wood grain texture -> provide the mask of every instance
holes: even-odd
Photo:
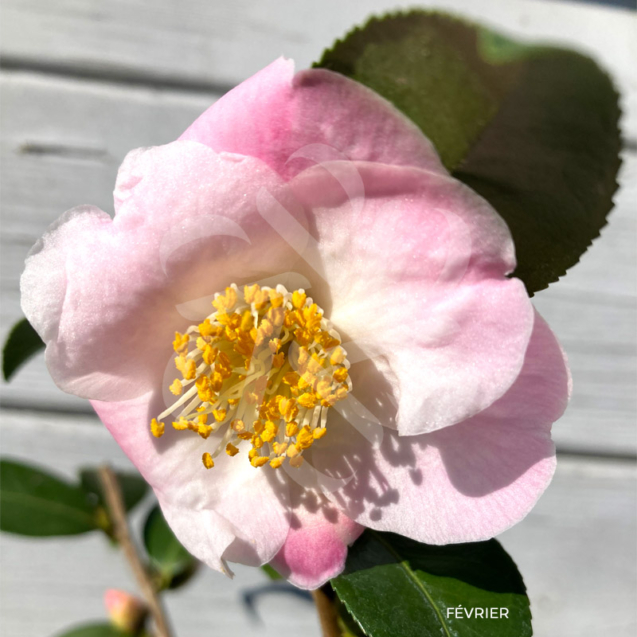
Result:
[[[632,637],[637,627],[634,602],[637,586],[635,579],[636,483],[635,463],[586,460],[561,457],[555,479],[532,513],[521,523],[500,537],[522,570],[531,597],[535,632],[538,637]],[[0,633],[19,637],[46,637],[72,623],[103,617],[102,596],[107,586],[136,590],[122,557],[97,534],[77,538],[37,540],[3,534],[0,591],[3,608]],[[264,588],[266,578],[257,570],[239,566],[233,581],[204,568],[189,587],[165,596],[176,634],[182,637],[209,635],[238,635],[319,636],[318,625],[311,604],[275,587]],[[106,430],[83,416],[59,416],[4,410],[1,427],[3,454],[43,464],[71,478],[81,466],[107,461],[123,469],[131,466]],[[242,600],[245,595],[261,587],[262,593],[256,597],[255,608],[263,623],[251,617]],[[139,529],[142,515],[134,516],[134,526]]]
[[[48,226],[66,209],[88,202],[112,213],[112,191],[118,166],[130,148],[166,143],[176,138],[199,113],[217,98],[217,94],[199,94],[47,76],[23,72],[5,72],[1,74],[3,125],[0,152],[3,227],[0,259],[3,300],[0,316],[3,337],[22,312],[19,307],[19,278],[27,252]],[[616,198],[617,205],[601,237],[565,279],[535,297],[535,303],[560,338],[570,359],[576,387],[569,411],[555,429],[555,440],[565,449],[609,453],[636,454],[637,444],[634,425],[636,409],[634,388],[637,365],[635,346],[637,318],[635,245],[637,241],[637,154],[627,153],[621,175],[622,186]],[[41,356],[19,372],[12,384],[0,386],[0,396],[7,405],[31,404],[44,409],[89,410],[86,402],[60,392],[51,382]],[[46,118],[42,114],[42,105],[46,105]]]

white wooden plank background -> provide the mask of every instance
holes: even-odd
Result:
[[[636,547],[635,518],[625,514],[635,506],[635,463],[587,459],[562,457],[551,488],[524,522],[502,535],[500,539],[522,569],[531,599],[537,637],[634,637],[637,622],[634,599]],[[85,536],[81,539],[34,540],[6,535],[2,538],[2,568],[0,580],[4,634],[19,637],[46,636],[74,621],[90,620],[103,614],[101,597],[106,587],[134,588],[125,564],[100,536]],[[265,583],[264,577],[258,570],[239,567],[233,580],[203,569],[193,584],[166,597],[180,637],[208,635],[319,635],[312,606],[296,597],[282,594],[264,596],[257,605],[264,624],[255,625],[240,604],[244,592]],[[57,470],[71,479],[82,465],[107,460],[121,468],[131,466],[105,429],[88,424],[85,416],[46,416],[36,413],[10,411],[4,415],[3,442],[15,456],[49,464],[54,457]]]
[[[18,279],[25,254],[47,225],[66,209],[84,202],[112,210],[111,193],[118,164],[130,148],[170,142],[220,94],[281,54],[295,58],[300,69],[318,57],[321,49],[367,15],[407,4],[375,0],[284,3],[280,0],[180,1],[3,0],[0,34],[4,68],[0,73],[1,103],[0,178],[2,205],[0,337],[19,316]],[[569,3],[534,0],[445,0],[435,4],[484,20],[516,36],[563,41],[595,56],[609,69],[623,93],[622,129],[626,144],[616,208],[600,238],[565,280],[536,296],[535,303],[563,342],[573,369],[575,389],[570,409],[554,430],[559,450],[581,455],[562,455],[555,481],[527,521],[502,536],[525,575],[533,603],[536,635],[552,637],[635,634],[635,515],[637,274],[635,258],[637,238],[637,39],[634,13]],[[106,586],[131,586],[126,569],[98,537],[40,542],[2,535],[0,545],[0,634],[44,637],[74,621],[101,615],[101,594]],[[41,357],[21,371],[13,384],[0,387],[2,453],[33,459],[68,473],[84,464],[106,460],[127,464],[120,451],[80,400],[60,393],[48,378]],[[264,583],[258,571],[241,568],[232,584],[210,572],[202,573],[192,587],[169,596],[169,606],[180,635],[273,634],[319,634],[311,605],[294,597],[266,595],[257,605],[265,624],[253,624],[239,601],[243,590]]]

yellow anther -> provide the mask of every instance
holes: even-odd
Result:
[[[317,383],[316,392],[320,399],[324,399],[330,395],[332,387],[330,382],[326,378]]]
[[[175,332],[175,336],[173,344],[174,351],[179,353],[182,350],[187,347],[190,337],[188,334],[182,334],[179,332]]]
[[[179,431],[181,431],[189,429],[190,424],[186,419],[182,418],[181,418],[177,421],[173,421],[172,424],[173,428]]]
[[[231,443],[226,444],[226,454],[232,457],[239,453],[239,449]]]
[[[285,309],[281,307],[271,307],[267,312],[265,316],[275,327],[279,327],[283,324],[285,316]]]
[[[312,444],[314,440],[312,433],[312,431],[308,425],[305,425],[297,435],[296,440],[296,445],[301,449],[305,449],[309,448]]]
[[[258,310],[263,309],[267,303],[269,298],[269,293],[265,290],[261,290],[255,294],[254,307]]]
[[[256,420],[258,421],[254,421],[253,425],[253,429],[254,431],[257,435],[261,434],[264,430],[265,426],[263,422]]]
[[[300,452],[300,451],[296,444],[290,444],[287,449],[287,454],[286,452],[287,457],[292,458],[296,457]]]
[[[152,418],[150,425],[150,428],[153,436],[157,437],[157,438],[161,437],[164,433],[165,429],[165,424],[162,422],[158,422],[156,418]]]
[[[200,413],[197,418],[198,422],[200,425],[204,425],[207,423],[208,419],[208,414],[206,413]]]
[[[279,403],[278,407],[283,418],[287,421],[291,421],[295,418],[298,413],[298,408],[295,403],[294,399],[283,398]]]
[[[292,304],[294,308],[298,310],[305,306],[307,295],[303,292],[299,290],[293,292],[292,297]]]
[[[250,286],[244,286],[244,298],[247,304],[252,304],[256,300],[256,296],[260,291],[261,287],[257,284]]]
[[[259,455],[259,454],[258,450],[253,448],[248,452],[248,456],[250,460],[251,460]]]
[[[217,422],[221,422],[226,418],[227,410],[224,408],[219,408],[221,409],[216,409],[212,411],[214,417]]]
[[[210,320],[211,319],[205,319],[204,323],[199,324],[198,328],[199,332],[202,337],[209,337],[215,335],[217,329],[215,325],[214,328]]]
[[[284,299],[283,295],[274,290],[269,290],[269,300],[273,308],[279,308],[283,305]]]
[[[257,435],[253,435],[255,436],[252,436],[252,444],[254,448],[259,449],[263,446],[263,441],[261,437]]]
[[[252,465],[256,468],[261,467],[266,464],[269,460],[267,456],[254,456],[250,461]]]
[[[299,381],[299,377],[298,373],[294,372],[290,372],[283,376],[283,383],[292,387],[296,387]]]
[[[344,352],[342,348],[338,347],[331,353],[330,358],[330,364],[335,365],[341,364],[345,360],[345,356]]]
[[[290,437],[294,437],[297,433],[299,430],[298,424],[295,422],[291,422],[286,424],[286,436]]]
[[[274,442],[272,445],[272,449],[276,455],[283,455],[288,447],[288,443],[283,442],[285,443]]]
[[[236,419],[232,421],[231,426],[234,431],[238,433],[244,432],[245,430],[245,425],[243,420],[239,419]]]
[[[328,332],[321,332],[316,335],[316,341],[322,345],[325,350],[328,350],[333,348],[340,344],[340,340],[331,336]]]
[[[335,381],[341,383],[345,381],[348,377],[348,370],[344,367],[340,367],[334,372],[333,377]]]
[[[210,453],[206,452],[202,455],[202,461],[206,469],[210,469],[214,467],[214,461]]]
[[[249,332],[252,328],[254,323],[254,319],[251,310],[246,310],[243,314],[241,320],[240,329],[245,332]]]
[[[202,350],[202,357],[205,363],[210,366],[214,364],[218,353],[218,349],[208,344],[205,344]]]
[[[196,375],[197,367],[195,361],[191,359],[186,361],[184,369],[182,373],[185,380],[190,380],[194,379]]]
[[[291,328],[296,322],[296,316],[295,312],[287,310],[286,311],[284,321],[284,327],[289,328]]]
[[[214,430],[212,426],[204,424],[199,424],[197,430],[197,432],[202,438],[207,439]]]
[[[265,429],[260,435],[264,442],[269,442],[273,440],[276,436],[278,432],[278,427],[275,423],[271,421],[267,421],[265,425]]]
[[[234,399],[228,399],[227,401],[230,406],[236,406],[240,401],[239,397]]]
[[[185,355],[181,355],[176,357],[175,358],[174,360],[176,369],[183,374],[185,372],[186,364],[186,360]]]
[[[312,394],[308,393],[303,393],[305,394],[300,395],[297,399],[298,404],[307,409],[313,409],[316,404],[316,398]]]
[[[210,378],[210,389],[214,392],[219,392],[223,383],[224,378],[218,371],[214,371]]]
[[[242,439],[243,440],[251,440],[253,436],[253,433],[249,431],[244,431],[246,432],[240,432],[237,434],[238,438]]]
[[[181,395],[183,387],[181,382],[179,379],[175,379],[171,385],[169,387],[170,392],[175,395]]]
[[[272,366],[277,369],[281,368],[285,362],[285,355],[284,353],[280,353],[275,355],[274,355],[272,359]]]
[[[325,428],[315,428],[313,431],[313,436],[315,440],[318,440],[322,438],[327,433],[327,429]]]
[[[297,455],[296,457],[290,458],[289,463],[293,468],[298,468],[303,464],[304,460],[303,456],[301,455]]]
[[[233,308],[237,300],[237,294],[235,289],[231,287],[227,287],[225,290],[225,294],[221,295],[218,295],[212,303],[212,304],[219,312],[224,313]]]
[[[274,338],[269,341],[268,346],[270,350],[273,354],[276,354],[281,347],[283,341],[279,338]]]
[[[280,467],[283,463],[285,458],[281,457],[277,457],[270,460],[270,466],[275,469]]]
[[[298,351],[298,367],[303,369],[310,357],[309,351],[304,347],[300,347]]]

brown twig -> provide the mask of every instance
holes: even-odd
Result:
[[[107,466],[101,466],[99,470],[99,475],[113,524],[115,537],[121,545],[128,562],[138,583],[140,589],[145,598],[156,627],[157,637],[171,637],[170,629],[159,597],[148,571],[144,565],[134,542],[131,537],[120,487],[113,470]]]
[[[340,637],[341,633],[338,623],[338,617],[335,605],[321,588],[311,591],[317,610],[322,631],[323,637]]]

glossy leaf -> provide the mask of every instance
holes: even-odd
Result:
[[[530,606],[523,580],[514,563],[497,541],[441,546],[424,545],[397,535],[367,530],[350,550],[343,574],[331,581],[334,590],[365,633],[371,637],[425,637],[432,636],[457,637],[527,637],[532,635]],[[497,609],[495,618],[476,616],[476,609]],[[463,606],[462,616],[457,618],[455,608]]]
[[[61,633],[55,636],[57,637],[132,637],[131,633],[125,632],[118,629],[108,623],[92,623],[73,628],[66,632]]]
[[[508,223],[515,241],[518,263],[515,275],[524,281],[530,294],[546,287],[577,262],[605,224],[615,190],[620,148],[618,96],[609,78],[590,58],[564,49],[520,43],[482,27],[443,14],[418,10],[374,19],[349,33],[322,56],[318,66],[339,72],[372,88],[411,118],[434,143],[444,163],[453,174],[488,200]]]
[[[10,380],[20,366],[42,349],[44,348],[44,343],[27,319],[23,319],[15,324],[8,336],[3,347],[3,376],[6,381]]]
[[[82,488],[39,469],[14,461],[3,459],[0,463],[0,529],[3,531],[32,536],[48,536],[80,534],[97,529],[96,508],[91,504]]]
[[[148,485],[139,474],[122,472],[116,472],[116,476],[121,490],[125,508],[128,511],[132,510],[144,497],[148,491]],[[80,481],[82,486],[87,493],[94,498],[95,503],[105,507],[105,501],[101,484],[97,470],[88,468],[80,470]]]
[[[159,588],[174,588],[186,581],[195,570],[197,562],[177,539],[166,522],[159,506],[155,506],[149,514],[146,520],[143,532],[144,544],[152,565],[160,575]]]

